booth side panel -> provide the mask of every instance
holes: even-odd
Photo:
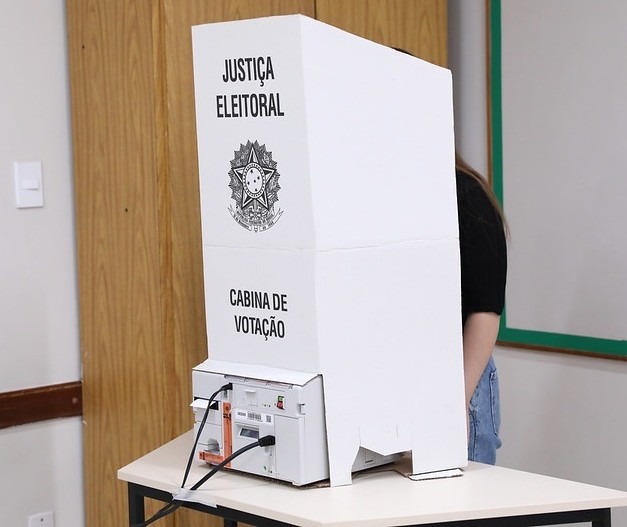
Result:
[[[350,482],[348,471],[360,445],[381,454],[413,450],[415,467],[422,471],[448,469],[466,464],[466,426],[462,351],[458,244],[456,240],[434,242],[412,243],[353,250],[318,252],[316,260],[316,280],[319,348],[326,400],[326,419],[332,484]]]
[[[317,248],[322,250],[351,247],[360,247],[419,240],[451,239],[458,236],[455,190],[454,143],[451,72],[445,69],[328,26],[303,19],[303,58],[313,206]]]

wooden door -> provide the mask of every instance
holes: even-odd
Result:
[[[382,44],[403,49],[430,62],[447,67],[447,1],[441,0],[316,0],[316,18],[322,21]]]
[[[380,42],[404,48],[435,63],[446,64],[446,0],[72,0],[67,0],[74,163],[74,172],[83,383],[84,447],[86,526],[124,525],[126,521],[126,490],[116,477],[117,469],[189,429],[193,421],[188,406],[191,399],[191,368],[207,357],[204,306],[190,26],[202,23],[300,12]],[[161,525],[220,525],[218,521],[200,517],[197,513],[181,511]]]

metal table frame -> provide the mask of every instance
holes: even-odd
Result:
[[[611,527],[611,509],[607,508],[593,509],[514,516],[455,521],[414,525],[406,527],[532,527],[559,524],[569,524],[585,522],[591,522],[592,527]],[[249,513],[219,506],[214,507],[192,502],[185,502],[181,506],[223,518],[225,527],[237,527],[238,521],[259,527],[299,527],[294,525]],[[145,521],[145,515],[144,498],[150,498],[167,503],[172,499],[172,495],[166,491],[128,482],[129,526]]]

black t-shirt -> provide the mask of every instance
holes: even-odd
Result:
[[[501,315],[504,306],[507,265],[507,255],[505,235],[500,217],[480,184],[471,176],[461,171],[456,172],[461,267],[462,309],[462,316],[464,323],[469,314],[479,312],[493,312]]]

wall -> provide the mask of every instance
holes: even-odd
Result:
[[[70,124],[64,0],[23,1],[0,0],[0,152],[0,392],[78,380],[80,375],[71,167]],[[81,419],[71,418],[31,424],[0,430],[0,495],[2,499],[2,525],[26,526],[26,518],[33,513],[52,510],[56,516],[56,524],[68,527],[83,525]],[[13,180],[13,161],[43,161],[45,208],[16,209]]]
[[[501,381],[502,411],[502,437],[504,445],[499,454],[498,463],[505,466],[627,491],[625,440],[627,436],[627,414],[624,409],[627,398],[627,361],[615,361],[556,353],[504,348],[498,348],[495,353]],[[454,80],[458,148],[467,160],[481,171],[487,174],[487,167],[485,6],[485,0],[449,0],[449,61]],[[627,508],[613,511],[614,526],[627,526]],[[516,232],[512,232],[510,244],[516,244]],[[554,29],[559,37],[560,27]]]

